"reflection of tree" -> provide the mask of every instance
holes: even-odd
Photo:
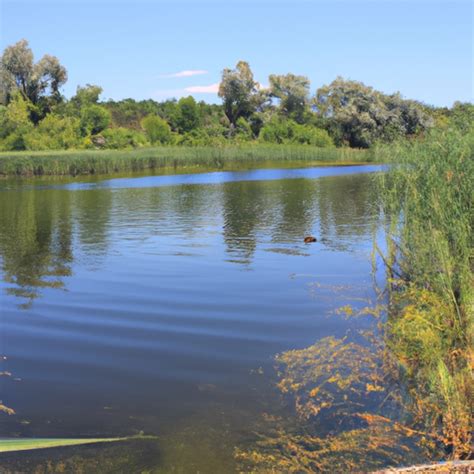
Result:
[[[325,178],[318,181],[316,197],[318,205],[320,224],[320,236],[334,246],[335,237],[339,240],[343,239],[347,241],[354,237],[362,237],[370,233],[369,225],[376,214],[377,197],[372,175],[365,175],[362,174]]]
[[[223,202],[224,224],[223,234],[227,249],[233,260],[244,263],[248,263],[251,259],[256,247],[256,234],[257,228],[263,220],[265,215],[268,211],[265,201],[265,183],[251,182],[236,182],[224,185],[222,197]]]
[[[112,203],[112,193],[107,190],[86,190],[74,192],[74,208],[78,226],[78,232],[80,241],[87,249],[87,254],[96,257],[105,254],[108,245],[107,240],[107,233]]]
[[[317,216],[315,209],[317,205],[316,196],[317,181],[305,179],[294,179],[288,180],[278,181],[278,191],[275,195],[276,202],[280,208],[280,214],[276,223],[275,221],[273,240],[280,241],[286,242],[293,239],[301,241],[304,236],[312,231],[313,224]]]
[[[32,190],[4,195],[0,201],[0,250],[5,281],[15,285],[7,290],[9,293],[32,299],[38,296],[39,288],[50,287],[59,287],[63,285],[62,277],[69,275],[71,271],[69,265],[72,259],[71,234],[70,193],[63,191],[36,191]]]

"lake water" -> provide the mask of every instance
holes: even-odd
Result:
[[[291,413],[277,388],[276,354],[306,347],[327,336],[342,337],[353,328],[372,328],[371,318],[348,319],[334,312],[348,303],[359,305],[375,297],[370,256],[380,219],[374,180],[376,165],[320,168],[282,169],[70,181],[0,181],[0,354],[7,358],[0,362],[0,371],[11,373],[0,378],[1,400],[17,413],[11,416],[0,413],[0,437],[103,437],[130,436],[141,432],[158,437],[129,449],[121,467],[113,467],[120,457],[112,447],[67,450],[66,457],[83,455],[103,460],[101,472],[236,472],[235,447],[252,446],[262,413]],[[12,455],[0,457],[0,466],[30,469],[52,456],[57,461],[66,455],[55,450],[22,457]],[[311,233],[319,242],[306,245],[302,239]]]

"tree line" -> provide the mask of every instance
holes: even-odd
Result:
[[[456,103],[451,109],[431,107],[417,101],[404,99],[399,93],[387,95],[360,82],[338,77],[331,83],[320,88],[312,96],[308,78],[299,74],[269,75],[267,87],[262,87],[255,79],[248,63],[242,60],[233,68],[223,70],[218,92],[223,104],[209,104],[203,101],[197,102],[192,96],[158,102],[150,99],[139,101],[132,99],[100,101],[102,87],[95,85],[78,86],[75,95],[68,100],[59,91],[67,80],[67,70],[55,56],[45,55],[36,63],[28,43],[25,39],[5,48],[0,59],[0,151],[98,148],[119,149],[158,145],[206,145],[217,146],[240,142],[291,143],[320,147],[344,146],[360,148],[367,148],[379,142],[387,143],[405,137],[416,137],[435,125],[444,125],[457,118],[461,124],[466,116],[472,121],[474,113],[472,104]]]

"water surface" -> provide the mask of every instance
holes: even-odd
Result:
[[[2,361],[0,369],[13,375],[0,377],[1,400],[17,412],[14,416],[0,415],[0,435],[6,437],[98,437],[125,436],[142,432],[158,436],[157,448],[142,456],[159,472],[235,472],[234,447],[252,444],[256,421],[262,413],[277,413],[286,409],[276,388],[275,354],[292,349],[306,347],[327,336],[343,337],[352,327],[371,327],[368,319],[349,320],[334,314],[335,309],[349,302],[361,305],[374,296],[370,256],[374,232],[380,219],[373,180],[374,165],[213,173],[41,184],[0,182],[0,336]],[[319,242],[307,246],[302,239],[311,233]],[[139,461],[129,458],[132,467]]]

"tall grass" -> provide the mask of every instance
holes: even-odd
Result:
[[[383,179],[382,190],[383,201],[387,214],[399,217],[391,222],[388,245],[389,251],[386,261],[390,262],[390,308],[387,326],[388,345],[398,362],[400,373],[406,380],[408,401],[416,418],[431,434],[435,434],[452,458],[465,458],[471,456],[471,437],[474,391],[472,372],[473,365],[474,295],[473,289],[474,159],[474,130],[462,133],[456,129],[433,130],[422,141],[406,142],[378,150],[379,159],[395,163]]]
[[[227,166],[251,166],[267,162],[286,162],[299,161],[303,162],[360,163],[372,161],[373,156],[369,151],[337,148],[320,148],[302,145],[267,145],[258,144],[252,145],[217,147],[161,147],[119,151],[113,150],[50,151],[46,152],[16,152],[0,153],[0,175],[60,175],[105,174],[119,172],[136,171],[159,168],[171,168],[200,167],[221,169]]]

